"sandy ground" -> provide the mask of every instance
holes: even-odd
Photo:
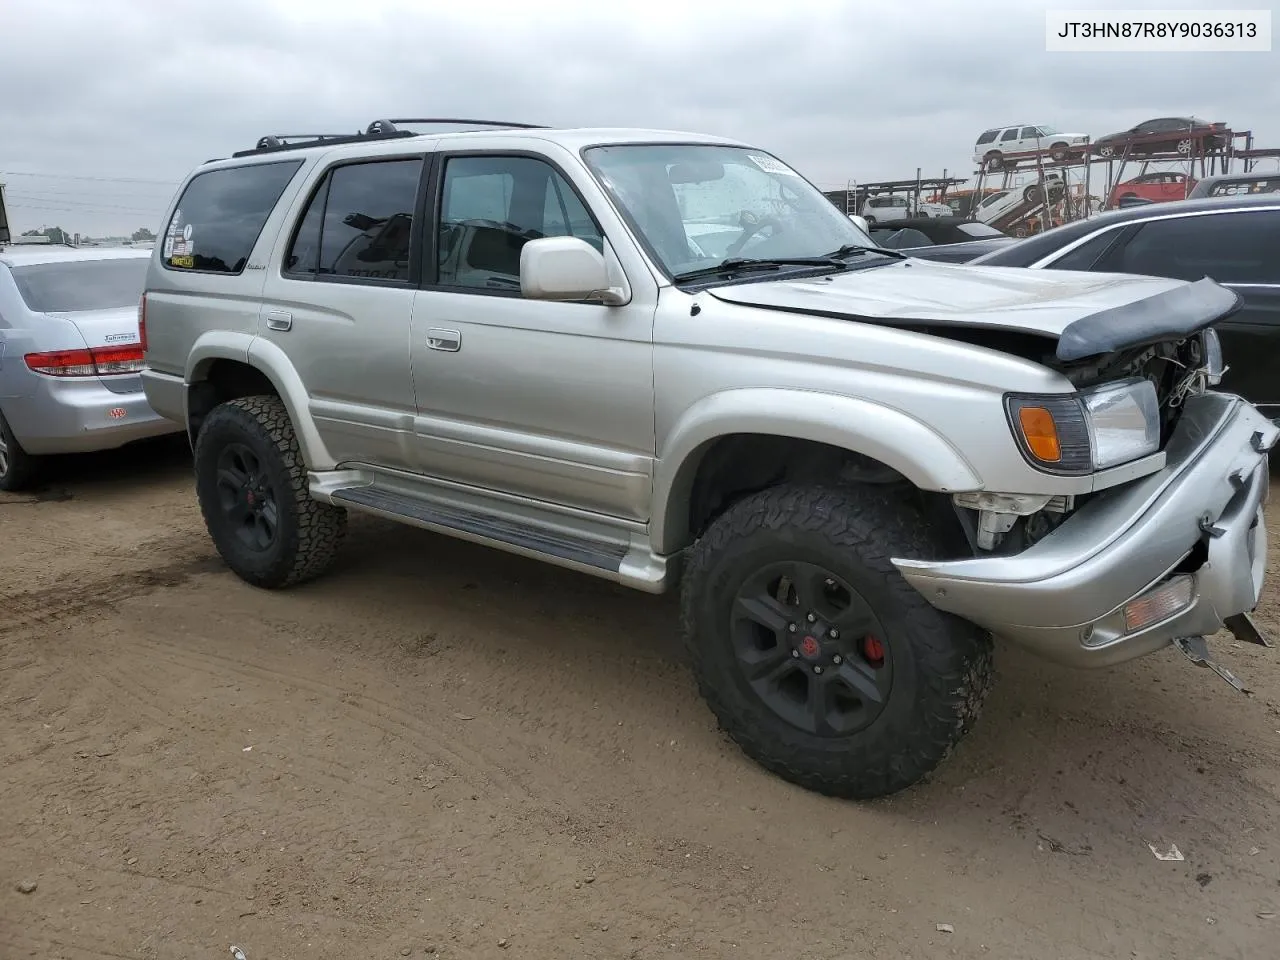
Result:
[[[340,565],[319,583],[278,595],[253,590],[222,569],[200,523],[182,446],[162,443],[136,452],[68,461],[39,499],[4,496],[0,512],[0,958],[219,958],[237,944],[250,960],[425,957],[584,958],[1259,958],[1273,956],[1280,931],[1280,651],[1215,643],[1223,661],[1256,690],[1247,698],[1171,651],[1107,673],[1072,673],[1002,650],[996,687],[977,729],[933,781],[881,803],[858,805],[814,796],[763,773],[720,735],[694,690],[676,641],[672,602],[410,529],[356,517]],[[1185,861],[1160,862],[1147,845],[1177,845]],[[1260,619],[1275,626],[1280,606],[1271,592]]]

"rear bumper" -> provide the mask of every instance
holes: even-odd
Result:
[[[1153,652],[1181,637],[1213,634],[1229,616],[1254,610],[1264,582],[1267,542],[1263,510],[1269,490],[1268,451],[1280,436],[1280,428],[1240,398],[1220,393],[1190,398],[1169,446],[1164,470],[1094,497],[1045,538],[1019,555],[940,562],[895,559],[896,568],[935,606],[971,621],[1050,660],[1076,667],[1105,667]],[[1151,590],[1189,576],[1189,596],[1162,620],[1126,624],[1125,607]]]
[[[27,396],[5,400],[4,413],[15,436],[26,452],[37,455],[89,452],[115,448],[134,441],[176,432],[182,428],[160,416],[151,408],[143,392],[115,393],[97,379],[82,381],[41,377],[35,390]]]
[[[181,429],[185,429],[187,418],[186,404],[187,394],[186,384],[182,377],[159,373],[150,369],[144,369],[139,376],[149,405],[157,414],[171,421]]]

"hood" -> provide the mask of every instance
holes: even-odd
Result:
[[[1043,336],[1056,342],[1058,360],[1072,361],[1120,349],[1189,336],[1236,312],[1242,306],[1238,294],[1207,279],[1195,283],[1126,275],[946,264],[914,259],[871,268],[812,278],[758,282],[712,288],[708,292],[717,299],[742,305],[895,326],[925,328],[944,336],[948,328],[982,329]]]

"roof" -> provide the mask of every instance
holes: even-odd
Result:
[[[152,249],[132,247],[71,247],[55,245],[33,245],[0,246],[0,263],[13,267],[37,264],[68,262],[82,262],[109,259],[146,259],[152,255]]]
[[[343,157],[362,157],[398,154],[422,148],[430,143],[469,144],[478,148],[490,144],[508,146],[514,143],[536,141],[556,144],[574,153],[587,147],[629,144],[685,143],[748,147],[752,145],[743,142],[702,133],[640,128],[498,128],[481,130],[431,133],[386,137],[370,137],[353,142],[324,142],[281,149],[257,151],[242,151],[230,158],[210,161],[198,169],[203,170],[253,163],[310,158],[322,156]]]

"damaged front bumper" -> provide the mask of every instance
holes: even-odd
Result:
[[[1182,637],[1210,635],[1222,628],[1225,620],[1255,609],[1265,577],[1267,542],[1263,509],[1269,490],[1268,450],[1280,439],[1280,428],[1250,404],[1230,394],[1210,393],[1189,398],[1167,450],[1166,466],[1160,472],[1095,496],[1041,541],[1017,555],[947,561],[893,560],[900,573],[936,607],[975,623],[1050,660],[1072,666],[1105,667],[1151,653]]]

